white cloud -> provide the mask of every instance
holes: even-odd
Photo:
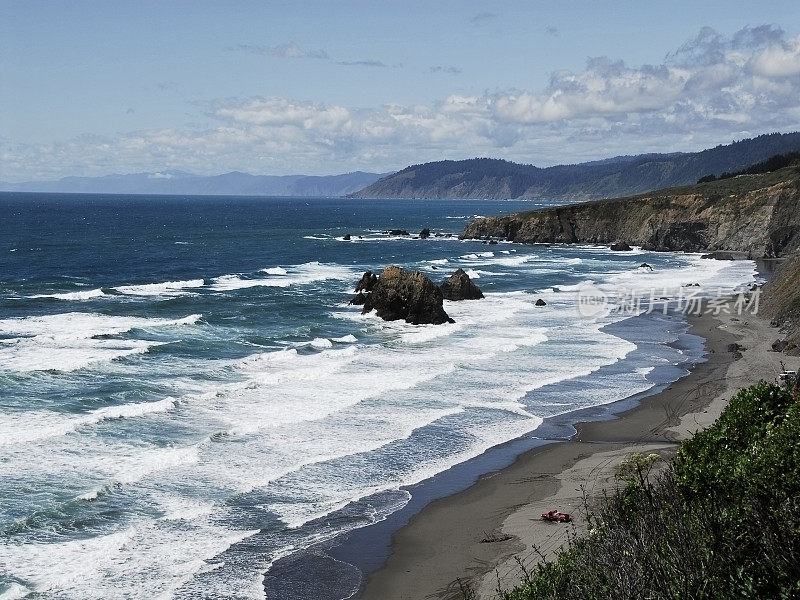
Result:
[[[207,105],[208,116],[219,125],[205,130],[165,130],[137,132],[109,139],[87,136],[57,144],[33,146],[11,146],[4,140],[0,156],[7,179],[49,178],[71,174],[95,175],[115,172],[183,170],[207,174],[236,169],[259,173],[331,173],[359,169],[385,171],[429,160],[482,156],[493,156],[542,165],[594,159],[617,154],[697,149],[765,132],[800,129],[800,37],[789,38],[776,27],[746,28],[727,38],[707,27],[658,65],[632,66],[603,56],[589,60],[583,71],[555,71],[546,89],[503,91],[476,95],[454,94],[429,105],[390,104],[365,108],[273,97],[218,101]]]
[[[754,54],[750,60],[750,64],[754,72],[765,77],[780,78],[796,76],[800,75],[800,35],[785,43],[774,44]]]

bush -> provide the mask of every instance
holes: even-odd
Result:
[[[601,499],[588,521],[590,535],[572,540],[553,562],[543,561],[525,573],[523,583],[511,591],[500,591],[501,600],[524,600],[558,598],[613,599],[661,599],[800,598],[800,405],[795,391],[763,382],[737,393],[714,425],[682,443],[672,464],[656,478],[649,473],[655,458],[635,455],[621,466],[620,478],[626,485]]]

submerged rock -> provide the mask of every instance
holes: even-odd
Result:
[[[389,266],[384,269],[377,280],[363,307],[362,314],[375,310],[378,316],[387,321],[402,320],[414,324],[441,324],[453,321],[443,309],[443,296],[441,291],[428,277],[418,272],[410,272],[395,266]]]
[[[632,247],[628,243],[624,242],[618,242],[610,245],[610,250],[615,251],[632,251]]]
[[[648,269],[651,271],[653,271],[653,267],[647,263],[645,262],[640,265],[639,268],[644,269]]]
[[[545,306],[548,304],[542,299],[540,298],[536,300],[535,306]]]
[[[377,276],[370,271],[366,271],[357,285],[356,284],[355,292],[371,292],[374,286],[377,282]]]
[[[351,240],[351,236],[350,234],[346,234],[343,236],[343,240],[345,241],[349,241]]]
[[[393,236],[406,236],[410,235],[408,231],[401,229],[393,229],[386,232],[384,233],[386,233]]]
[[[459,301],[457,300],[479,299],[484,298],[482,291],[472,282],[470,278],[464,270],[459,268],[448,277],[440,286],[441,291],[445,299]]]

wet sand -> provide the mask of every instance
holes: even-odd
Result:
[[[498,585],[506,590],[521,580],[519,561],[533,565],[542,555],[550,556],[565,543],[568,534],[584,532],[583,500],[615,485],[616,466],[633,452],[657,453],[667,458],[673,455],[679,441],[716,420],[731,393],[760,379],[774,380],[779,372],[781,359],[792,369],[800,368],[800,358],[773,353],[770,346],[778,334],[762,316],[704,315],[689,317],[690,333],[706,338],[706,361],[697,365],[690,374],[610,421],[581,423],[571,441],[551,443],[521,455],[510,467],[487,474],[463,492],[432,502],[393,535],[391,556],[383,567],[368,576],[361,598],[365,600],[386,600],[463,599],[462,588],[470,587],[480,599],[495,598]],[[542,522],[538,515],[553,508],[574,514],[574,525]],[[745,348],[737,361],[727,347],[734,342]]]

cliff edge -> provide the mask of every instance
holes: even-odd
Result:
[[[746,175],[689,186],[671,188],[630,197],[596,201],[561,207],[476,219],[469,224],[460,237],[464,239],[497,238],[523,243],[583,243],[606,244],[622,241],[650,250],[665,251],[702,251],[725,250],[744,252],[751,258],[782,256],[800,248],[800,166],[794,165],[765,174]]]

